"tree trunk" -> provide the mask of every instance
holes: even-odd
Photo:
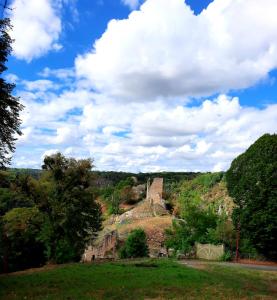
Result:
[[[239,251],[240,235],[240,223],[239,221],[237,225],[236,240],[236,262],[240,261],[239,260]]]

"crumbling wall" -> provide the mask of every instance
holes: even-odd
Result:
[[[148,194],[147,196],[149,200],[151,200],[153,204],[158,203],[156,204],[160,204],[160,200],[162,199],[163,193],[163,178],[154,178],[154,179],[149,189]]]
[[[99,245],[88,246],[84,253],[82,261],[86,262],[90,262],[95,259],[104,258],[111,257],[109,258],[114,258],[116,255],[116,248],[118,240],[117,234],[117,230],[114,230],[104,236],[104,237]]]

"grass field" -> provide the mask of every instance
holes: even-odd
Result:
[[[262,299],[277,299],[276,287],[277,279],[277,272],[249,270],[216,266],[208,266],[203,269],[195,269],[183,266],[174,261],[166,260],[153,260],[149,259],[129,262],[124,262],[93,264],[71,264],[37,270],[32,270],[14,274],[0,276],[0,299],[8,300],[13,299],[65,299],[69,300],[94,299],[130,299],[134,300],[141,299]]]

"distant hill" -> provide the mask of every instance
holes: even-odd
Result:
[[[37,179],[39,178],[42,172],[42,170],[40,169],[20,168],[10,168],[7,170],[15,174],[24,174],[29,175]]]

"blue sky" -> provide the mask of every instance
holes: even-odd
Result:
[[[193,0],[146,0],[10,0],[9,4],[13,11],[9,12],[14,28],[11,34],[15,40],[13,53],[9,60],[6,78],[17,84],[16,93],[26,107],[22,115],[23,136],[19,138],[13,160],[13,167],[40,167],[43,157],[58,151],[77,158],[94,157],[96,167],[101,170],[148,171],[168,170],[179,171],[217,171],[227,169],[233,159],[264,133],[275,133],[277,125],[277,23],[276,18],[277,4],[275,0],[246,0],[242,2],[238,0],[197,1]]]

